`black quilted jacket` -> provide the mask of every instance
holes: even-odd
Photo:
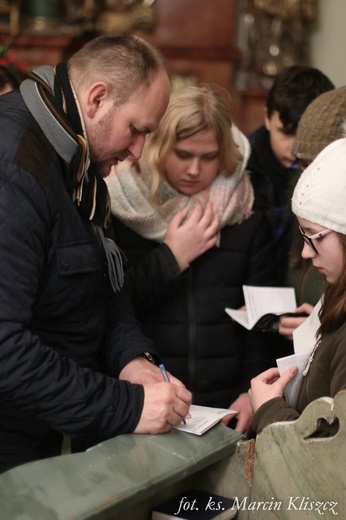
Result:
[[[114,378],[128,361],[140,353],[151,349],[152,343],[143,337],[137,326],[131,307],[124,292],[116,296],[109,292],[102,249],[89,224],[82,220],[65,187],[62,165],[59,158],[26,108],[18,91],[0,97],[0,403],[0,418],[13,417],[30,420],[33,430],[36,420],[40,428],[51,428],[71,436],[90,441],[105,439],[134,429],[138,422],[143,404],[143,386],[118,381]],[[102,375],[101,370],[114,377]],[[97,366],[100,372],[92,371]]]
[[[269,225],[263,214],[259,211],[240,225],[227,226],[222,229],[220,247],[214,247],[196,259],[186,271],[181,274],[174,256],[166,245],[144,239],[117,220],[113,221],[117,241],[129,259],[125,285],[134,304],[137,316],[143,324],[144,332],[154,341],[155,347],[171,372],[183,381],[193,394],[195,404],[227,408],[240,393],[248,390],[251,378],[273,364],[275,355],[272,351],[271,339],[259,333],[249,332],[231,320],[225,312],[225,307],[238,308],[244,304],[242,285],[272,285],[275,281],[276,270],[271,242]]]

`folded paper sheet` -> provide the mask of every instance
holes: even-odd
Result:
[[[293,355],[287,356],[276,360],[280,375],[288,368],[293,365],[298,367],[298,372],[294,379],[288,383],[285,389],[285,399],[289,405],[295,407],[302,382],[304,376],[303,373],[309,361],[310,356],[317,342],[316,333],[320,324],[318,313],[321,306],[321,299],[316,305],[308,318],[293,332],[294,351]]]
[[[216,424],[224,417],[228,415],[238,413],[234,410],[217,408],[195,405],[190,405],[190,412],[191,418],[186,418],[186,426],[183,423],[176,427],[176,429],[197,435],[201,435],[207,431]]]
[[[269,314],[273,314],[278,316],[285,313],[294,312],[297,306],[296,303],[295,293],[293,288],[272,287],[260,287],[243,285],[243,288],[246,310],[242,310],[227,308],[225,310],[228,315],[247,329],[251,330],[261,318]]]

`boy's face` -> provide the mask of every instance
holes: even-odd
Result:
[[[282,123],[278,112],[275,110],[269,118],[267,113],[265,113],[264,121],[266,127],[269,132],[270,136],[270,141],[271,147],[273,152],[280,164],[287,168],[290,166],[292,162],[295,158],[291,153],[294,140],[295,140],[295,134],[288,134],[285,130]]]

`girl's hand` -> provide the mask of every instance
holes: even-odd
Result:
[[[291,366],[280,376],[278,368],[272,368],[265,371],[251,380],[251,387],[248,393],[250,397],[252,407],[254,413],[266,402],[276,397],[282,397],[286,386],[295,376],[299,369],[295,366]]]
[[[253,415],[251,404],[248,393],[241,393],[238,397],[229,407],[229,409],[236,410],[239,412],[235,415],[231,415],[224,417],[221,421],[222,424],[227,425],[235,417],[236,421],[235,431],[248,435],[250,431]]]
[[[188,264],[215,245],[217,241],[217,234],[219,223],[219,215],[214,213],[210,200],[204,210],[200,202],[197,202],[190,216],[186,219],[188,210],[186,209],[179,212],[174,216],[167,229],[165,241],[172,249],[172,251],[179,255]]]
[[[311,313],[313,309],[313,306],[307,303],[304,303],[295,310],[296,313],[306,313],[307,315],[306,317],[282,316],[279,321],[279,327],[278,331],[280,335],[284,336],[286,339],[291,340],[293,339],[293,334],[294,330],[302,324],[307,318]]]

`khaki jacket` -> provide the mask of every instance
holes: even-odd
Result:
[[[346,388],[346,323],[341,327],[335,331],[326,335],[322,340],[316,351],[308,373],[303,379],[302,385],[295,408],[288,406],[284,399],[279,397],[272,399],[260,407],[255,414],[252,427],[257,434],[266,426],[274,422],[296,420],[300,415],[309,403],[321,397],[333,397],[340,391]],[[319,430],[320,435],[327,436],[333,433],[334,429],[325,424],[321,424]]]

